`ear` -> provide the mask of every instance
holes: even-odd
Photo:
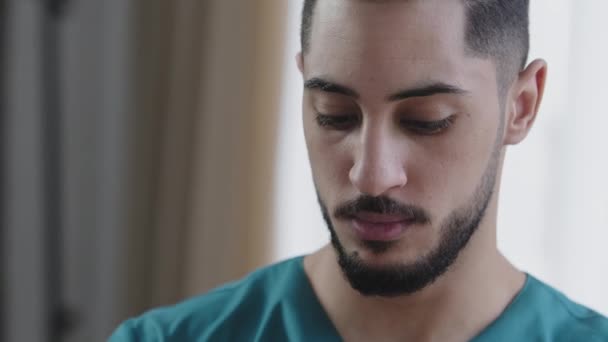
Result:
[[[303,75],[304,68],[303,57],[302,52],[298,52],[295,58],[296,60],[297,66],[301,74],[302,73]]]
[[[509,100],[506,107],[506,113],[504,144],[509,145],[517,144],[525,138],[530,130],[536,118],[539,107],[543,96],[547,72],[547,63],[543,60],[538,60],[532,61],[525,69],[519,73],[518,78],[513,85],[510,93]]]

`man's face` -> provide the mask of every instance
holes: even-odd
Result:
[[[448,267],[476,229],[490,200],[499,166],[502,134],[495,68],[491,61],[467,56],[464,43],[465,12],[461,1],[427,0],[380,2],[334,0],[318,2],[310,39],[310,47],[303,58],[304,91],[303,116],[305,136],[314,179],[318,194],[343,270],[353,286],[365,294],[395,295],[413,292],[429,284]]]

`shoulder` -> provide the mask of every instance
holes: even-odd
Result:
[[[521,341],[564,342],[578,341],[593,342],[608,342],[608,319],[597,312],[589,308],[575,302],[556,289],[528,274],[523,288],[519,293],[505,309],[501,315],[474,339],[475,342]]]
[[[238,327],[238,335],[243,336],[252,336],[259,325],[258,319],[264,316],[265,312],[280,304],[281,298],[285,296],[285,290],[301,270],[301,258],[294,258],[277,264],[260,269],[250,274],[241,280],[227,284],[200,296],[192,298],[172,306],[159,308],[149,311],[138,317],[127,320],[117,329],[109,340],[113,342],[132,341],[163,341],[206,340],[210,339],[231,340],[236,336],[234,328]]]
[[[531,286],[533,291],[537,298],[535,302],[539,304],[537,308],[545,319],[544,324],[546,328],[555,339],[559,341],[572,341],[576,340],[595,341],[608,341],[608,318],[597,312],[572,300],[561,292],[533,277],[530,277]]]

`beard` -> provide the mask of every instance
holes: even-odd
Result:
[[[363,295],[390,297],[412,294],[430,285],[448,270],[480,225],[493,194],[497,176],[500,151],[495,150],[481,179],[470,200],[464,205],[452,211],[440,225],[439,232],[440,236],[438,244],[434,249],[410,263],[393,263],[385,265],[369,265],[359,255],[358,251],[348,252],[340,241],[325,205],[320,196],[318,197],[323,217],[330,232],[332,245],[337,255],[338,262],[343,274],[352,287]],[[348,218],[361,211],[383,214],[402,214],[412,218],[413,222],[419,224],[430,223],[429,215],[421,208],[401,204],[385,196],[372,197],[364,195],[337,208],[333,216],[339,218]],[[363,241],[362,245],[376,255],[382,254],[395,246],[398,241]]]

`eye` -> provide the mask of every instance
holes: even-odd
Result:
[[[319,126],[324,128],[336,130],[348,130],[353,128],[358,125],[359,119],[357,115],[348,114],[344,115],[336,115],[332,114],[330,115],[326,114],[316,113],[316,121]]]
[[[404,128],[416,134],[423,135],[436,135],[441,133],[449,128],[453,123],[455,119],[455,116],[451,116],[444,119],[435,121],[428,121],[406,120],[401,120],[400,123]]]

